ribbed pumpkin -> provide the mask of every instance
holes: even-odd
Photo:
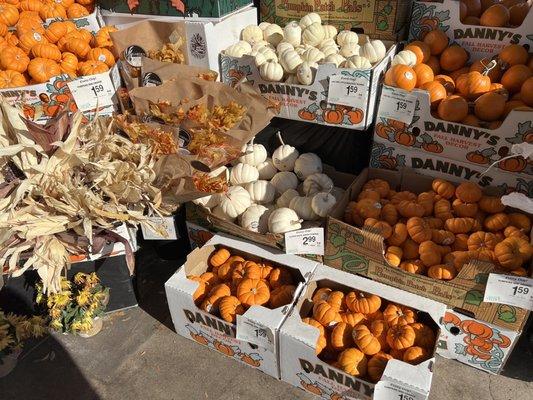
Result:
[[[39,11],[39,15],[43,20],[55,18],[63,19],[67,19],[66,9],[60,4],[55,3],[57,2],[48,2],[44,3]]]
[[[480,17],[482,11],[481,2],[480,0],[462,0],[461,3],[463,3],[466,7],[466,11],[464,15],[465,17],[468,16]]]
[[[491,62],[488,58],[483,58],[480,60],[474,61],[470,67],[470,71],[476,71],[480,73],[489,77],[492,84],[493,83],[498,82],[501,78],[502,74],[502,70],[500,64],[496,62]]]
[[[424,36],[423,40],[429,47],[431,55],[440,55],[448,45],[449,40],[447,36],[441,29],[436,29],[429,32]]]
[[[101,61],[101,62],[105,63],[108,67],[112,67],[115,63],[115,59],[113,55],[108,49],[102,48],[94,48],[89,51],[87,55],[87,60]]]
[[[111,39],[109,34],[118,30],[116,27],[112,26],[105,26],[100,29],[96,34],[94,38],[94,41],[95,47],[112,47],[113,43]]]
[[[37,32],[41,35],[45,33],[45,29],[42,25],[42,22],[38,19],[25,17],[18,20],[16,26],[16,30],[19,37],[23,34],[29,32]]]
[[[510,18],[510,14],[508,8],[500,4],[493,5],[483,12],[480,18],[480,25],[484,26],[495,27],[504,27],[508,25]]]
[[[414,66],[413,69],[416,75],[416,86],[417,88],[421,88],[425,83],[432,82],[434,79],[434,74],[432,69],[427,64],[421,63]]]
[[[61,61],[60,65],[63,70],[70,71],[74,73],[77,71],[78,67],[78,60],[76,56],[72,53],[68,52],[64,52],[61,57]]]
[[[23,19],[28,18],[36,20],[43,22],[38,12],[34,11],[21,11],[19,15],[19,20]]]
[[[40,43],[35,45],[31,49],[31,53],[34,58],[45,58],[53,60],[58,62],[61,61],[61,53],[56,45],[48,43]]]
[[[4,71],[0,71],[0,88],[6,88],[19,87],[27,85],[26,77],[19,72],[12,70],[6,70]]]
[[[427,61],[432,53],[431,52],[430,47],[427,43],[420,41],[413,41],[406,46],[404,50],[409,50],[413,52],[416,56],[417,60],[417,64],[423,63]]]
[[[523,102],[527,105],[533,107],[533,77],[530,77],[522,84],[520,93],[520,97]]]
[[[495,121],[501,118],[504,112],[505,108],[506,101],[504,96],[495,92],[490,92],[482,95],[476,99],[474,105],[475,115],[480,119],[486,121]]]
[[[87,9],[83,6],[79,4],[74,3],[67,8],[67,16],[72,19],[75,18],[80,18],[89,15],[89,13]]]
[[[480,73],[476,71],[472,71],[462,75],[457,79],[456,84],[456,88],[460,94],[469,99],[475,99],[480,96],[480,95],[489,91],[491,83],[491,81],[489,77]]]
[[[457,45],[453,45],[446,48],[442,53],[440,57],[440,63],[442,68],[447,71],[455,71],[465,66],[468,59],[468,53],[461,47]]]
[[[37,44],[44,43],[48,42],[46,38],[41,34],[37,32],[27,32],[19,36],[19,46],[22,50],[28,54],[30,53],[32,47]]]
[[[512,66],[507,70],[506,70],[501,79],[502,85],[512,94],[519,92],[523,83],[533,75],[533,73],[527,66],[520,64]]]
[[[28,65],[28,72],[31,77],[34,81],[38,83],[42,83],[47,81],[51,78],[61,73],[59,64],[52,60],[43,58],[33,58]]]
[[[446,90],[448,94],[452,94],[455,90],[455,81],[450,76],[442,74],[440,74],[435,76],[434,80],[442,84]]]
[[[46,30],[45,35],[46,39],[47,38],[50,43],[56,43],[63,37],[67,34],[68,30],[68,26],[65,22],[59,21],[55,21],[57,22],[52,22]]]
[[[0,23],[0,36],[3,37],[8,33],[8,29],[7,25],[3,24],[5,23]]]
[[[91,49],[89,45],[85,40],[76,38],[69,38],[66,43],[65,46],[66,50],[73,53],[79,58],[85,58]]]
[[[517,44],[510,44],[503,48],[498,55],[499,60],[505,64],[511,66],[521,64],[526,64],[528,57],[528,53],[526,49],[522,46]]]
[[[28,66],[30,60],[26,53],[18,47],[10,46],[5,46],[0,52],[0,64],[2,68],[6,70],[10,69],[21,73],[25,72]]]
[[[385,84],[391,86],[400,88],[405,90],[410,91],[415,88],[417,81],[416,74],[413,69],[405,65],[398,64],[393,66],[386,72],[385,77]]]
[[[80,63],[78,68],[80,73],[83,75],[91,75],[103,73],[109,70],[109,67],[104,63],[100,61],[94,60],[89,60],[91,61],[87,61]]]
[[[456,95],[452,95],[442,100],[438,106],[438,116],[442,119],[447,121],[456,122],[462,121],[468,114],[468,104],[464,98]]]
[[[523,3],[516,4],[509,8],[509,12],[510,16],[509,22],[511,26],[520,26],[523,22],[528,13],[530,8],[528,3],[527,2],[523,2]]]
[[[441,69],[439,60],[437,56],[431,56],[427,62],[426,63],[432,70],[434,74],[435,75],[439,74]]]
[[[19,7],[21,11],[34,11],[39,12],[43,4],[44,3],[40,0],[23,0],[19,2]]]
[[[19,12],[16,6],[10,4],[2,3],[0,6],[0,22],[10,27],[15,25],[19,19]]]

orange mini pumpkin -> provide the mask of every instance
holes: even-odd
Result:
[[[417,64],[424,63],[427,61],[432,53],[429,44],[421,41],[413,41],[406,46],[404,50],[409,50],[413,52],[416,56],[417,60]]]
[[[445,221],[445,227],[447,230],[456,234],[459,233],[467,233],[471,231],[476,221],[475,219],[468,217],[463,218],[452,218]]]
[[[509,213],[508,216],[509,220],[509,224],[518,228],[523,232],[528,235],[531,229],[531,222],[530,218],[526,215],[521,213],[513,212],[515,213]]]
[[[494,4],[483,12],[480,17],[480,25],[484,26],[495,27],[504,27],[508,25],[510,18],[510,14],[508,8],[500,4]]]
[[[340,310],[344,309],[345,308],[344,303],[344,293],[341,291],[331,291],[328,295],[326,301],[334,307]]]
[[[459,122],[463,120],[468,114],[468,104],[464,98],[460,96],[455,95],[451,95],[442,100],[439,104],[437,110],[439,118],[440,118],[446,121],[455,122]]]
[[[510,7],[509,10],[510,17],[509,22],[511,26],[521,26],[528,13],[530,8],[529,4],[526,2],[521,2],[523,3],[516,4]]]
[[[50,43],[57,43],[61,38],[67,34],[68,30],[68,26],[65,22],[59,21],[55,21],[50,24],[46,30],[44,35]]]
[[[342,322],[344,322],[349,325],[353,327],[361,323],[365,320],[365,318],[364,314],[356,312],[341,312],[340,314]]]
[[[488,230],[492,232],[500,231],[504,229],[509,225],[510,221],[508,215],[504,213],[495,213],[497,214],[490,215],[485,219],[484,223],[484,227]]]
[[[459,217],[475,217],[478,211],[478,207],[477,203],[466,203],[459,199],[455,199],[452,204],[452,207],[455,214]]]
[[[85,40],[77,38],[72,38],[68,39],[65,45],[66,50],[73,53],[79,57],[80,58],[85,58],[91,49],[89,45]]]
[[[460,3],[464,4],[466,9],[463,16],[461,19],[467,16],[479,17],[481,14],[482,10],[481,1],[479,0],[462,0]]]
[[[468,53],[461,47],[457,45],[452,45],[444,50],[440,56],[440,63],[442,68],[446,71],[455,71],[465,66],[468,59]]]
[[[437,201],[436,200],[434,207],[434,211],[435,217],[441,220],[441,221],[445,221],[451,218],[453,218],[453,214],[451,212],[451,206],[450,202],[446,199],[441,199]]]
[[[384,222],[386,222],[391,226],[397,223],[398,219],[398,213],[396,208],[393,204],[389,203],[383,206],[380,217]]]
[[[455,81],[450,76],[442,74],[440,74],[435,76],[434,80],[442,84],[446,90],[447,94],[451,94],[454,93],[455,89]]]
[[[389,327],[387,323],[381,318],[370,321],[367,325],[370,331],[376,338],[380,344],[381,348],[381,351],[385,351],[389,350],[389,346],[386,340],[386,335]]]
[[[411,347],[406,349],[403,355],[403,361],[407,362],[407,363],[415,365],[419,364],[424,361],[429,357],[427,350],[422,347],[417,346],[413,346]]]
[[[255,279],[245,278],[237,285],[236,295],[243,305],[248,306],[257,305],[261,305],[265,304],[269,301],[270,297],[270,290],[268,286],[264,281],[260,279]]]
[[[417,259],[419,256],[418,247],[419,249],[419,244],[411,239],[412,238],[407,238],[405,242],[402,245],[403,257],[406,259]]]
[[[358,348],[366,355],[373,355],[377,353],[381,350],[381,346],[378,340],[370,331],[367,326],[362,324],[355,327],[352,332],[353,340]]]
[[[526,104],[531,107],[533,107],[533,77],[531,77],[524,81],[524,82],[521,87],[520,93],[520,97],[522,101]]]
[[[29,55],[31,48],[40,43],[47,43],[47,39],[44,36],[37,32],[27,32],[19,36],[19,42],[18,46]]]
[[[228,285],[222,284],[218,284],[211,288],[207,296],[203,301],[200,307],[205,311],[211,313],[217,313],[219,310],[219,306],[220,302],[223,297],[231,295],[231,291]]]
[[[0,88],[9,88],[25,86],[27,85],[27,81],[25,77],[19,72],[12,70],[7,70],[3,71],[0,71]]]
[[[474,112],[478,118],[484,121],[495,121],[499,120],[503,116],[505,109],[506,101],[505,97],[497,92],[490,92],[484,94],[477,98],[474,104]]]
[[[506,46],[502,49],[498,55],[499,60],[508,66],[512,66],[520,64],[526,64],[528,59],[528,53],[526,49],[522,46],[517,44],[511,44]]]
[[[396,223],[392,228],[392,232],[391,236],[387,239],[389,245],[394,246],[400,246],[405,242],[408,237],[408,233],[406,225],[403,223]]]
[[[490,78],[491,83],[497,82],[501,79],[502,71],[500,64],[494,61],[492,61],[486,58],[481,59],[473,62],[469,70],[471,72],[475,71]]]
[[[399,268],[407,272],[414,274],[423,274],[425,270],[425,268],[423,264],[420,260],[405,260],[407,261],[402,261],[399,266]]]
[[[194,293],[193,294],[193,301],[197,304],[201,303],[204,299],[207,293],[207,286],[206,284],[200,277],[196,276],[187,276],[187,279],[192,280],[196,282],[198,282],[198,286]]]
[[[514,270],[520,268],[524,262],[531,258],[532,249],[530,244],[525,240],[519,237],[508,237],[496,245],[494,251],[495,256],[502,268],[509,270]]]
[[[453,279],[456,275],[456,271],[454,266],[446,264],[437,264],[439,265],[434,265],[429,268],[427,272],[428,276],[434,279],[443,280],[449,280]]]
[[[208,272],[205,272],[200,275],[200,279],[206,283],[208,285],[212,287],[219,283],[220,281],[218,277],[215,273],[207,271]]]
[[[445,49],[448,45],[449,40],[446,34],[442,30],[438,29],[433,29],[435,30],[430,31],[424,36],[423,40],[429,47],[431,55],[440,55]]]
[[[31,53],[35,58],[39,57],[53,60],[57,62],[61,61],[61,57],[62,57],[61,53],[58,48],[54,44],[46,43],[41,43],[34,45],[31,49]]]
[[[385,75],[385,84],[391,86],[400,88],[405,90],[410,91],[416,87],[417,79],[416,73],[411,67],[404,65],[400,64],[396,64],[389,68]]]
[[[19,19],[16,26],[17,35],[20,37],[23,34],[29,32],[36,32],[42,35],[45,33],[45,29],[42,24],[42,20],[26,17]]]
[[[350,291],[345,297],[345,301],[348,309],[354,312],[359,312],[363,314],[371,314],[379,310],[381,303],[381,299],[379,296],[362,292]]]
[[[29,62],[28,67],[28,72],[31,77],[34,81],[38,83],[42,83],[46,82],[53,77],[59,75],[61,72],[59,64],[52,60],[43,58],[35,58]]]
[[[231,296],[226,296],[222,298],[219,303],[219,308],[220,316],[226,321],[230,323],[235,323],[237,314],[238,315],[244,314],[245,310],[243,306],[237,297],[229,295]]]
[[[431,108],[435,109],[443,99],[445,99],[447,95],[447,92],[444,86],[440,83],[436,81],[433,81],[424,83],[421,87],[422,89],[428,91],[430,98]]]
[[[402,258],[403,254],[403,250],[399,247],[395,246],[389,246],[386,251],[384,257],[388,264],[394,267],[398,267],[400,265]]]
[[[437,178],[432,181],[432,188],[435,192],[437,194],[442,197],[446,199],[449,199],[453,197],[455,193],[455,186],[449,182],[443,179]]]
[[[296,289],[296,287],[292,285],[283,285],[279,287],[272,290],[270,295],[270,299],[269,303],[270,307],[274,309],[291,303]]]
[[[421,88],[425,84],[433,81],[434,79],[434,74],[432,69],[426,64],[422,63],[414,66],[413,69],[416,75],[416,86],[414,87]]]
[[[338,310],[330,304],[325,301],[320,301],[314,304],[313,309],[313,318],[324,326],[326,327],[333,326],[342,321],[341,317]]]
[[[327,301],[329,295],[332,291],[332,289],[325,287],[317,289],[313,294],[312,298],[312,302],[316,303],[320,301]]]
[[[358,214],[365,220],[368,218],[374,218],[376,219],[380,217],[381,211],[381,204],[377,201],[370,199],[366,198],[358,201],[355,209]]]
[[[335,325],[332,331],[330,337],[330,343],[332,348],[337,351],[342,351],[349,347],[353,347],[354,341],[352,337],[352,333],[353,327],[345,322],[340,322]]]
[[[484,93],[488,92],[490,88],[491,82],[489,77],[480,73],[476,71],[471,71],[466,74],[460,75],[456,82],[456,87],[460,94],[469,99],[475,99]]]
[[[378,382],[381,378],[389,360],[393,359],[392,356],[383,352],[379,352],[371,357],[367,364],[367,373],[369,377],[372,382]]]
[[[348,374],[354,376],[365,376],[367,369],[367,360],[365,354],[359,350],[354,348],[350,348],[345,350],[339,355],[338,362],[339,368]]]
[[[276,288],[283,285],[288,285],[293,284],[293,279],[291,274],[289,270],[284,268],[274,268],[270,273],[268,278],[271,288]]]
[[[427,224],[425,220],[419,217],[411,217],[407,222],[406,226],[410,237],[417,243],[421,243],[431,239],[432,233],[431,228]]]
[[[19,12],[16,6],[6,3],[2,3],[0,6],[0,22],[10,27],[15,25],[19,19]]]
[[[228,260],[231,255],[229,251],[228,250],[224,248],[220,248],[212,254],[209,260],[210,265],[214,267],[218,267],[220,266]]]
[[[85,16],[89,15],[89,13],[87,9],[83,6],[79,4],[74,3],[69,6],[68,7],[66,11],[67,13],[67,17],[71,19],[84,17]]]
[[[0,66],[5,70],[12,70],[21,73],[25,72],[29,64],[30,60],[24,51],[17,47],[11,46],[5,46],[0,53]]]
[[[438,264],[440,263],[442,258],[442,254],[440,246],[429,240],[421,243],[419,247],[420,259],[424,265],[427,267]]]
[[[522,86],[526,80],[533,76],[533,72],[526,66],[521,64],[511,66],[508,70],[506,70],[501,79],[501,84],[512,94],[520,91]]]
[[[100,74],[108,71],[109,67],[104,63],[99,61],[87,61],[79,63],[78,68],[81,75],[89,75]]]
[[[109,67],[112,67],[115,63],[115,59],[113,55],[108,49],[102,48],[94,48],[89,51],[87,55],[87,60],[91,60],[100,61],[104,63]]]
[[[438,75],[440,73],[441,69],[439,60],[437,56],[431,56],[427,62],[426,63],[432,70],[434,74],[434,75]]]
[[[389,304],[383,312],[383,316],[385,321],[389,326],[404,325],[410,324],[416,322],[416,315],[414,311],[408,307],[400,305],[394,304]]]
[[[436,337],[434,331],[428,326],[422,323],[417,322],[410,325],[415,331],[415,341],[414,345],[422,347],[426,349],[431,350],[435,347]]]
[[[364,228],[365,228],[379,235],[385,239],[387,239],[391,236],[392,232],[392,227],[386,222],[378,220],[374,218],[367,218],[364,223]]]
[[[66,9],[60,4],[53,2],[47,2],[42,5],[39,11],[39,15],[43,20],[59,18],[57,19],[67,19]]]
[[[463,182],[456,188],[455,193],[458,199],[466,203],[474,203],[479,201],[482,196],[482,192],[479,186],[475,183],[466,181],[468,182]]]
[[[379,194],[382,198],[386,198],[388,195],[390,190],[390,186],[388,182],[382,179],[372,179],[368,181],[363,185],[363,190],[373,190],[379,193]]]
[[[414,329],[408,325],[395,325],[390,327],[387,333],[387,342],[392,349],[399,350],[403,350],[413,346],[416,337]]]

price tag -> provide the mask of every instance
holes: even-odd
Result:
[[[255,321],[249,319],[241,315],[237,315],[236,330],[236,338],[256,345],[271,351],[274,351],[274,340],[272,331],[265,326]]]
[[[366,109],[368,87],[369,81],[363,77],[355,77],[344,75],[334,75],[329,78],[328,97],[328,103],[337,104]]]
[[[411,388],[390,381],[382,380],[377,383],[374,390],[374,394],[373,399],[376,400],[427,400],[428,395],[420,392]]]
[[[486,287],[483,301],[488,302],[512,305],[515,306],[533,311],[533,280],[532,278],[509,275],[503,275],[491,273],[489,276]]]
[[[381,96],[379,108],[379,115],[384,118],[397,120],[409,125],[412,121],[414,115],[416,104],[416,96],[404,91],[401,92],[384,89]]]
[[[324,255],[324,228],[311,228],[309,229],[304,229],[285,233],[285,252],[288,254],[307,254]]]
[[[148,220],[159,227],[161,231],[157,231],[148,226],[142,223],[141,227],[144,239],[147,240],[177,240],[178,236],[175,228],[174,221],[173,217],[149,217]]]
[[[112,97],[116,93],[108,73],[103,74],[81,77],[68,83],[67,84],[79,110],[85,112],[95,110],[97,106],[100,109],[114,105]]]

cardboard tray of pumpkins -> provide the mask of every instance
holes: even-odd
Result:
[[[409,36],[409,40],[422,40],[427,32],[438,28],[445,31],[450,40],[465,48],[474,59],[496,55],[507,45],[516,44],[532,46],[531,27],[533,23],[533,13],[530,9],[531,1],[525,0],[513,0],[491,1],[469,0],[456,1],[452,0],[442,0],[438,1],[417,1],[413,2],[412,15]]]
[[[464,182],[454,190],[472,195],[469,203],[462,201],[463,193],[456,198],[451,183],[418,174],[409,169],[392,171],[369,168],[363,171],[349,189],[345,201],[338,204],[328,218],[324,263],[334,268],[366,276],[380,282],[436,300],[462,313],[512,331],[521,331],[529,314],[527,310],[513,306],[513,318],[503,318],[499,311],[501,305],[482,301],[489,273],[513,274],[523,276],[531,276],[531,215],[503,206],[500,201],[501,191],[490,187],[481,190],[470,182]],[[362,204],[356,205],[371,192],[369,186],[378,182],[391,189],[390,195],[384,194],[383,201],[366,199],[370,206],[382,203],[375,211],[374,218],[358,217]],[[432,213],[422,218],[402,218],[403,214],[413,211],[403,207],[412,207],[426,197],[432,198],[431,193],[438,192],[441,184],[451,192],[431,205]],[[397,222],[388,214],[394,206],[391,202],[397,203]],[[425,236],[429,232],[431,237],[412,239],[420,227]],[[521,249],[515,257],[507,251],[514,246]],[[407,199],[402,204],[395,201],[403,196]],[[401,237],[403,228],[407,229],[407,238]],[[435,227],[428,231],[424,229],[433,222]],[[382,231],[388,226],[392,227],[390,232]],[[458,217],[470,214],[474,217]],[[394,200],[389,195],[396,196]]]

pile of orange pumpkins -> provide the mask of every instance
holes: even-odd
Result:
[[[469,53],[457,44],[449,45],[449,39],[443,31],[437,29],[427,33],[421,41],[414,41],[406,45],[404,49],[408,51],[411,58],[398,56],[397,61],[385,74],[385,84],[410,91],[417,87],[429,93],[433,117],[440,119],[488,129],[497,129],[512,109],[531,109],[533,105],[533,58],[523,46],[511,44],[502,49],[500,53],[492,59],[486,58],[469,63]]]
[[[376,295],[359,291],[333,290],[327,287],[321,287],[315,291],[312,297],[313,306],[310,316],[303,318],[304,322],[318,329],[320,334],[316,346],[316,353],[319,358],[350,375],[374,382],[379,381],[389,360],[394,358],[415,365],[420,363],[431,357],[435,346],[436,336],[432,328],[418,320],[418,312],[408,307],[387,301]]]
[[[206,312],[219,316],[229,323],[235,323],[237,315],[242,315],[250,306],[259,305],[273,309],[286,305],[292,302],[297,285],[289,269],[281,266],[275,266],[265,262],[248,260],[239,255],[232,255],[227,248],[219,248],[209,257],[209,270],[199,275],[190,275],[186,278],[200,283],[193,296],[196,305]]]
[[[417,194],[409,191],[394,191],[386,180],[374,179],[368,181],[363,187],[356,201],[351,201],[346,208],[344,219],[349,223],[376,233],[382,237],[386,246],[385,259],[390,266],[400,268],[410,273],[426,275],[432,278],[446,281],[455,278],[458,272],[472,260],[479,260],[493,264],[502,272],[523,276],[527,276],[528,263],[533,256],[533,247],[530,243],[531,221],[530,216],[517,212],[507,212],[499,197],[484,195],[477,184],[470,182],[464,182],[456,186],[446,180],[438,179],[433,180],[431,190]]]
[[[11,0],[0,3],[0,88],[11,88],[46,82],[55,76],[65,74],[73,77],[103,73],[115,64],[115,58],[111,52],[112,42],[108,34],[117,29],[113,27],[104,27],[94,35],[85,29],[78,29],[75,23],[66,19],[87,16],[94,8],[94,0],[63,0],[59,1],[45,0]],[[44,21],[49,19],[61,19],[45,28]]]
[[[492,27],[517,27],[522,24],[530,9],[530,5],[527,0],[460,0],[460,19],[463,24],[468,25],[478,25]]]

